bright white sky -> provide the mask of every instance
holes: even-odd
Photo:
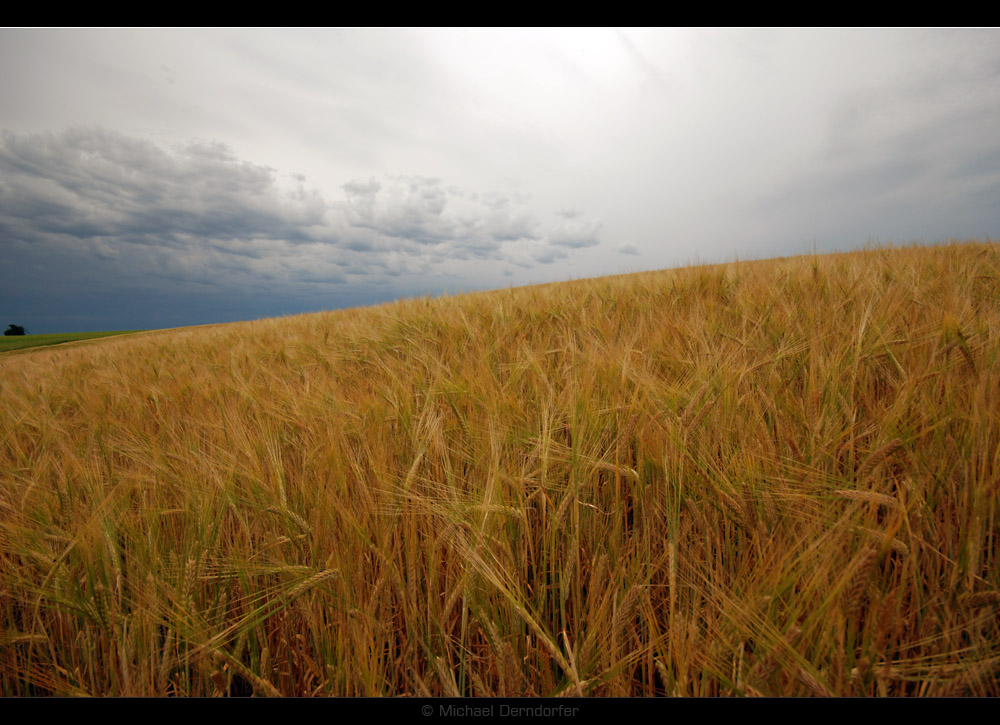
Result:
[[[1000,30],[32,30],[0,29],[0,264],[20,272],[0,289],[0,312],[35,332],[170,326],[262,317],[360,304],[406,296],[489,288],[715,261],[859,248],[869,240],[901,243],[1000,235]]]

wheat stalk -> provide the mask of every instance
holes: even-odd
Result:
[[[960,603],[964,608],[973,609],[995,606],[1000,606],[1000,591],[986,591],[982,592],[974,593],[963,595],[960,599]]]
[[[889,508],[896,509],[901,508],[897,499],[886,494],[879,493],[872,491],[846,490],[835,490],[833,494],[846,499],[872,502]]]
[[[859,470],[858,480],[862,481],[895,451],[902,447],[902,441],[898,438],[890,441],[868,456]]]
[[[877,550],[872,546],[866,546],[861,553],[856,564],[855,571],[843,596],[844,611],[850,619],[856,614],[869,579],[877,559]]]
[[[287,595],[289,600],[293,600],[304,592],[325,581],[339,576],[339,570],[335,569],[326,569],[315,574],[301,582],[291,589]]]
[[[800,667],[796,673],[797,679],[810,690],[814,696],[821,697],[833,697],[835,696],[825,684],[814,675],[805,669]]]

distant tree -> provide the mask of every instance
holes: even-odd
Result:
[[[3,334],[6,336],[21,336],[25,335],[25,327],[13,324],[9,324],[8,328]]]

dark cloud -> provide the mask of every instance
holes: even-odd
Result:
[[[513,194],[469,192],[433,178],[414,176],[356,179],[344,184],[342,200],[327,200],[298,174],[279,175],[276,170],[240,159],[227,145],[197,141],[170,149],[101,128],[79,128],[59,133],[32,134],[0,133],[0,255],[8,266],[22,271],[17,284],[5,284],[0,293],[0,304],[12,315],[19,309],[50,310],[48,319],[56,320],[59,304],[78,329],[180,325],[243,318],[259,309],[270,315],[377,301],[412,290],[418,294],[438,292],[451,262],[490,260],[528,267],[564,259],[570,249],[595,246],[602,223],[573,214],[547,226],[538,219],[527,197]],[[88,299],[89,316],[70,315],[74,299]],[[215,312],[191,316],[191,301],[198,299]],[[32,328],[43,331],[48,323],[35,321]],[[53,320],[49,330],[66,329]]]
[[[317,193],[292,196],[278,190],[274,170],[239,160],[228,147],[214,143],[196,143],[167,152],[151,143],[101,129],[76,129],[60,134],[20,135],[4,131],[0,140],[0,222],[7,234],[29,242],[67,237],[78,240],[99,238],[112,247],[130,244],[183,248],[191,241],[278,239],[293,241],[310,240],[309,228],[323,225],[327,205]]]
[[[0,226],[8,240],[86,249],[103,258],[136,258],[135,246],[172,251],[174,265],[215,254],[253,259],[306,252],[284,249],[290,245],[326,245],[325,262],[342,264],[350,254],[383,255],[394,252],[431,259],[504,259],[506,244],[525,240],[576,248],[596,245],[600,222],[581,220],[576,210],[546,231],[524,196],[466,193],[433,177],[397,176],[353,180],[343,185],[345,200],[329,203],[318,192],[304,188],[302,176],[292,176],[298,185],[283,190],[273,169],[241,160],[227,146],[216,143],[194,143],[167,151],[151,143],[93,127],[56,134],[21,135],[3,131],[0,147]]]
[[[618,251],[622,254],[631,255],[638,255],[639,253],[637,248],[634,244],[626,244],[619,247]]]

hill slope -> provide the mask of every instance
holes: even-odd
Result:
[[[1,694],[592,695],[1000,695],[1000,526],[1000,249],[972,243],[690,268],[395,304],[102,342],[76,349],[51,349],[0,359],[0,686]]]
[[[90,332],[76,333],[42,334],[16,336],[12,336],[0,338],[0,353],[24,350],[39,347],[65,344],[73,342],[85,342],[95,339],[124,334],[133,334],[145,331],[139,330],[131,330],[127,331]]]

